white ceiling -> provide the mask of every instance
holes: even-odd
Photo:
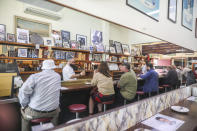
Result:
[[[64,8],[64,7],[54,4],[45,0],[18,0],[18,1],[26,3],[32,5],[37,6],[41,8],[47,9],[53,11],[58,12],[62,9]]]

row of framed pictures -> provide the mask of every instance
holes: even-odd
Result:
[[[109,51],[110,53],[114,53],[121,54],[130,55],[130,49],[128,44],[123,44],[119,42],[111,40],[109,40]]]
[[[17,57],[32,58],[38,58],[39,53],[37,52],[40,52],[36,49],[21,48],[17,48],[19,49],[13,50],[8,51],[8,57]]]
[[[159,7],[160,5],[160,0],[127,0],[126,4],[131,7],[148,16],[153,19],[157,21],[159,21],[159,17],[160,11]],[[192,30],[193,26],[193,16],[194,0],[182,0],[182,26],[190,30]],[[176,23],[177,17],[177,1],[179,0],[168,0],[168,19],[173,22]]]

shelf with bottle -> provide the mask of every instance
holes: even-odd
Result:
[[[0,44],[3,45],[17,46],[31,47],[36,47],[36,44],[29,43],[29,44],[24,43],[12,42],[4,41],[0,41]],[[49,46],[40,45],[40,48],[46,48]]]

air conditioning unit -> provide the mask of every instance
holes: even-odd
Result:
[[[61,15],[53,12],[51,11],[47,11],[40,9],[31,7],[27,7],[24,9],[24,13],[25,13],[38,16],[43,17],[50,19],[57,20],[61,19]]]

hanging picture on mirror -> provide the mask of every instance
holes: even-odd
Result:
[[[182,26],[183,26],[188,29],[192,31],[193,25],[193,14],[194,0],[183,0],[182,3]]]
[[[160,14],[159,8],[160,0],[127,0],[126,3],[129,6],[148,16],[153,19],[157,21],[159,21],[159,12]]]
[[[122,49],[124,54],[126,55],[130,55],[130,50],[129,45],[125,44],[122,44]]]
[[[120,42],[114,41],[115,46],[116,50],[116,53],[121,54],[122,54],[122,44]]]
[[[62,44],[65,42],[69,42],[70,38],[70,32],[62,30],[61,30]]]
[[[22,43],[29,43],[29,31],[25,29],[16,28],[18,29],[16,29],[17,33],[16,31],[17,35],[17,42]]]
[[[176,23],[177,15],[177,0],[168,0],[168,19],[173,22]]]
[[[60,31],[54,30],[52,30],[52,35],[54,43],[54,46],[58,47],[62,47],[61,35]]]
[[[85,49],[85,48],[87,45],[87,36],[76,34],[76,42],[77,40],[80,44],[80,49]]]
[[[15,42],[16,41],[15,38],[15,34],[13,34],[7,33],[7,41],[10,42]]]
[[[0,41],[6,41],[6,25],[2,24],[0,24]]]
[[[44,45],[47,46],[54,46],[53,39],[54,38],[48,37],[43,37],[44,41]]]

